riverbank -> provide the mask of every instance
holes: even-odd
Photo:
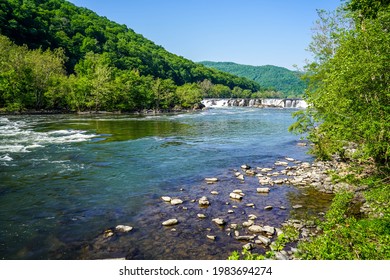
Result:
[[[296,177],[289,181],[299,188],[315,187],[318,191],[335,194],[332,203],[328,211],[312,219],[290,219],[285,222],[274,241],[270,243],[266,253],[262,255],[252,254],[248,248],[243,248],[242,255],[238,252],[233,252],[229,259],[249,259],[253,260],[268,259],[288,260],[295,259],[340,260],[374,260],[390,258],[389,233],[390,218],[389,203],[390,194],[388,182],[389,178],[377,177],[374,166],[369,162],[363,164],[353,160],[344,163],[334,157],[329,161],[316,161],[312,164],[303,163],[296,167],[287,169],[296,170],[289,174]],[[301,204],[294,207],[302,207]]]

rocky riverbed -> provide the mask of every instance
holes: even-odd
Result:
[[[278,159],[272,166],[252,166],[244,164],[219,176],[206,178],[196,187],[190,189],[180,188],[175,192],[156,198],[148,213],[138,217],[136,224],[119,225],[106,230],[84,249],[81,258],[96,258],[119,257],[130,259],[226,259],[233,250],[240,251],[244,249],[263,254],[270,249],[279,235],[283,233],[283,226],[290,226],[298,230],[300,239],[305,239],[317,234],[319,230],[312,222],[313,218],[323,217],[329,205],[334,193],[342,189],[354,189],[351,185],[335,181],[332,177],[335,174],[346,175],[348,165],[336,160],[328,162],[316,161],[312,163],[300,161],[289,157]],[[291,259],[296,249],[290,246],[275,255],[276,259]]]

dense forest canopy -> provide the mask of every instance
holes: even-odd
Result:
[[[255,81],[263,87],[277,92],[281,92],[283,97],[301,97],[307,87],[307,83],[302,78],[302,73],[296,71],[292,71],[285,68],[271,65],[259,66],[244,65],[231,62],[218,62],[204,61],[199,63],[208,67],[216,69]]]
[[[261,87],[254,81],[203,66],[169,52],[124,25],[120,25],[85,8],[78,7],[64,0],[0,0],[0,29],[2,49],[0,60],[0,107],[9,110],[38,109],[95,110],[119,110],[130,111],[144,109],[170,109],[174,107],[189,108],[196,105],[203,96],[224,97],[248,97],[261,93]],[[37,64],[43,64],[41,68],[52,68],[57,70],[47,74],[42,84]]]

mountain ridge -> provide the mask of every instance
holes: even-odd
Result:
[[[282,92],[285,97],[297,97],[302,96],[307,86],[306,82],[301,79],[303,73],[290,70],[284,67],[272,65],[266,65],[258,66],[241,64],[233,62],[223,62],[203,61],[198,62],[198,63],[211,68],[216,69],[242,77],[250,79],[258,83],[262,87]]]

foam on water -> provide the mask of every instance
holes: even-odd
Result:
[[[0,117],[0,153],[26,153],[31,151],[31,150],[44,147],[49,144],[58,144],[84,142],[98,136],[94,134],[90,134],[85,131],[79,130],[57,130],[46,132],[41,132],[33,130],[34,123],[30,123],[23,121],[13,121],[4,117]]]

